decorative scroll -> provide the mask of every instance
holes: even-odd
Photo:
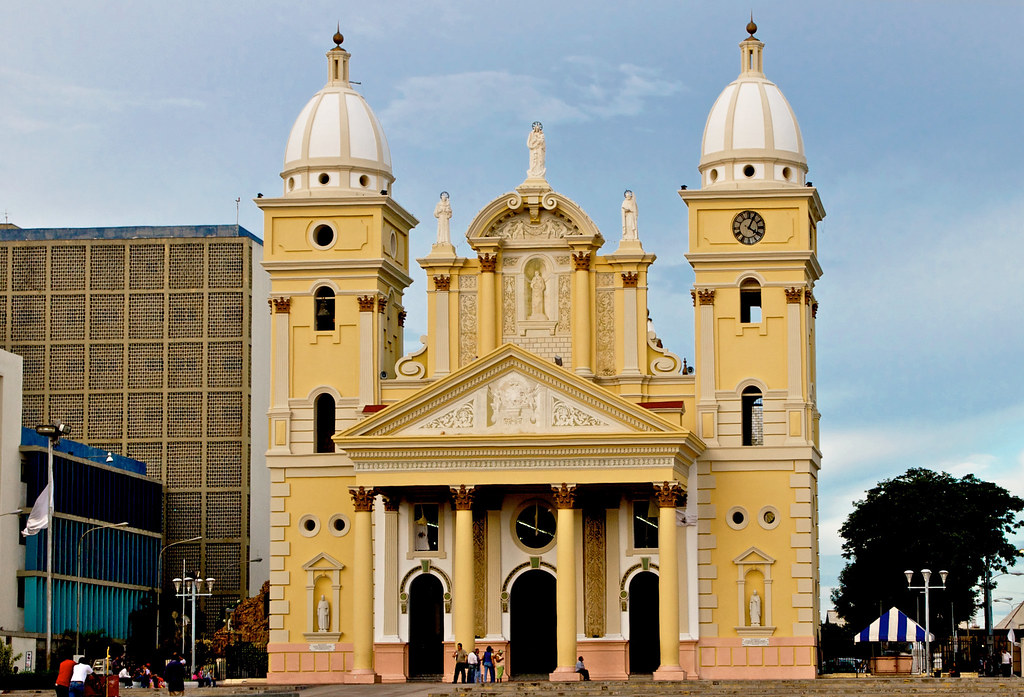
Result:
[[[516,277],[509,275],[503,275],[503,282],[502,307],[503,327],[502,331],[504,336],[515,336],[517,332],[516,303]]]
[[[803,292],[801,288],[794,287],[790,288],[785,288],[786,299],[788,304],[800,303],[802,298]]]
[[[486,511],[473,515],[474,599],[474,612],[475,636],[488,636],[487,619],[487,602],[488,598],[487,575],[487,522]]]
[[[502,268],[508,268],[517,266],[521,258],[517,256],[502,256]]]
[[[615,330],[614,297],[612,290],[599,290],[596,294],[596,324],[597,374],[603,376],[610,376],[615,374]]]
[[[426,372],[424,355],[427,349],[427,343],[428,337],[421,334],[420,341],[422,345],[419,349],[404,356],[396,363],[395,370],[398,375],[405,378],[419,379],[424,377]],[[422,362],[417,360],[423,358]]]
[[[453,497],[456,510],[471,510],[475,490],[472,486],[468,489],[464,484],[457,489],[453,487],[450,490]]]
[[[444,414],[428,422],[421,427],[425,429],[463,429],[472,428],[475,423],[475,413],[472,402],[467,402]]]
[[[374,304],[374,297],[370,295],[356,297],[360,312],[369,312],[373,310]]]
[[[606,528],[605,511],[601,509],[584,509],[583,514],[584,635],[588,637],[600,637],[605,635],[606,554]]]
[[[350,488],[349,491],[353,501],[354,508],[356,512],[372,512],[375,494],[372,488],[368,490],[365,487],[361,486],[357,488]]]
[[[662,342],[656,335],[655,331],[649,331],[647,343],[649,352],[653,352],[655,356],[650,362],[650,370],[652,374],[658,375],[679,374],[683,367],[683,363],[678,356],[664,348]]]
[[[451,276],[449,275],[435,275],[433,277],[434,287],[436,291],[444,291],[446,292],[450,290]]]
[[[577,491],[577,487],[562,483],[560,487],[552,486],[555,501],[557,509],[569,509],[574,508]]]
[[[554,398],[552,408],[551,425],[555,427],[602,426],[605,425],[602,421],[591,415],[561,400]]]
[[[459,300],[460,309],[459,316],[459,351],[460,367],[467,365],[476,358],[477,348],[477,294],[459,293]]]

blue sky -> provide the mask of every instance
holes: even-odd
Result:
[[[913,465],[979,475],[1024,496],[1024,395],[1019,356],[1024,334],[1019,285],[1024,246],[1024,150],[1019,32],[1024,15],[1021,2],[538,2],[181,2],[6,2],[0,10],[0,213],[22,227],[224,223],[239,222],[260,235],[263,218],[251,201],[257,192],[277,196],[286,137],[301,107],[325,83],[325,51],[339,19],[352,60],[352,75],[388,133],[396,176],[393,196],[423,222],[414,233],[413,254],[424,256],[433,238],[432,210],[439,190],[451,191],[454,239],[484,204],[522,181],[526,166],[525,136],[533,120],[545,123],[548,181],[584,207],[609,239],[617,238],[622,189],[636,191],[641,239],[659,258],[652,276],[652,316],[668,348],[692,360],[691,272],[684,259],[686,210],[675,191],[683,183],[695,189],[703,125],[714,98],[739,73],[739,43],[751,7],[765,45],[765,74],[782,88],[800,120],[810,172],[829,214],[821,229],[818,334],[819,401],[824,459],[820,480],[822,585],[832,586],[842,565],[837,528],[866,488]],[[424,273],[416,268],[408,299],[407,349],[425,332]],[[1024,601],[1024,578],[1005,577],[996,595]]]

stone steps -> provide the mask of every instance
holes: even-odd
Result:
[[[649,680],[617,681],[593,681],[585,683],[555,683],[544,681],[526,681],[476,685],[455,685],[429,692],[430,697],[510,697],[514,695],[535,695],[539,697],[657,697],[661,696],[718,697],[889,697],[895,695],[910,695],[914,697],[929,697],[933,695],[953,695],[967,697],[1018,697],[1024,693],[1024,681],[1018,678],[885,678],[864,677],[860,678],[826,678],[815,680],[781,680],[656,682]]]

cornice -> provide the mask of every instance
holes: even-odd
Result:
[[[787,187],[756,189],[725,189],[715,190],[693,189],[679,190],[678,194],[684,202],[695,201],[702,201],[748,199],[775,199],[779,200],[790,199],[807,200],[817,221],[823,219],[826,214],[818,192],[817,188],[812,186],[803,187]]]
[[[322,197],[314,198],[298,197],[292,198],[286,197],[265,198],[252,199],[261,210],[289,208],[334,207],[380,206],[398,217],[411,228],[416,226],[420,221],[388,195],[356,195],[340,197]]]

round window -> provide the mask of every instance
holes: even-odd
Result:
[[[742,507],[737,506],[732,508],[726,513],[725,520],[730,527],[735,530],[740,530],[745,528],[748,522],[747,511]]]
[[[780,524],[779,512],[774,506],[766,506],[761,509],[759,522],[762,528],[770,530],[775,528]]]
[[[331,177],[326,173],[321,173],[318,178],[318,180],[321,185],[325,185],[329,183]]]
[[[515,522],[515,530],[517,538],[521,544],[530,549],[542,549],[548,546],[554,539],[556,524],[555,517],[550,508],[540,503],[534,503],[525,507],[518,515]]]
[[[360,176],[358,181],[359,181],[360,186],[364,187],[368,186],[370,181],[368,176],[364,174]]]
[[[743,175],[749,178],[754,176],[755,172],[755,168],[751,165],[747,164],[743,169]]]
[[[332,535],[340,537],[346,535],[350,529],[350,525],[347,517],[342,514],[336,514],[329,519],[328,528]]]
[[[742,512],[738,511],[734,511],[732,514],[732,522],[736,525],[742,525],[745,519],[745,517]]]
[[[317,534],[320,528],[320,521],[315,515],[308,514],[301,517],[298,524],[300,533],[306,537],[311,537]]]
[[[333,229],[328,225],[318,225],[313,232],[313,239],[315,244],[320,247],[329,247],[334,241],[335,234]]]

